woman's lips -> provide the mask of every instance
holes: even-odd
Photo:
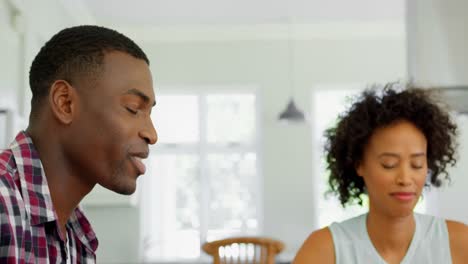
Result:
[[[416,194],[412,192],[393,192],[395,193],[391,193],[391,196],[400,201],[406,202],[409,201],[413,200],[415,198]]]

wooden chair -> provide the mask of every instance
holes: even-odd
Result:
[[[284,248],[284,243],[278,240],[262,237],[237,237],[233,238],[230,238],[204,243],[202,247],[203,251],[212,256],[214,264],[244,263],[265,264],[274,264],[276,255],[280,253]]]

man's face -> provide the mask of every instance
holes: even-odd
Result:
[[[106,188],[122,194],[131,194],[136,190],[136,178],[146,171],[141,159],[147,157],[149,150],[148,145],[157,143],[157,134],[151,119],[151,110],[155,103],[155,98],[150,70],[145,61],[122,52],[110,52],[105,54],[102,71],[98,75],[96,80],[79,82],[84,87],[77,87],[78,96],[76,117],[72,123],[74,138],[70,138],[71,144],[70,150],[75,171],[79,171],[81,179],[89,184],[97,183]]]

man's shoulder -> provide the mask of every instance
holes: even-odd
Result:
[[[15,167],[16,166],[14,162],[14,157],[13,153],[11,149],[3,149],[5,150],[0,150],[0,176],[5,174],[10,173],[11,174],[13,167]]]
[[[19,199],[18,195],[21,193],[17,191],[17,186],[15,182],[16,165],[14,161],[14,157],[11,150],[5,150],[0,153],[0,214],[4,217],[8,215],[14,216],[20,214],[18,206]]]
[[[5,238],[9,235],[15,234],[18,229],[17,222],[19,219],[21,224],[21,212],[19,207],[19,203],[17,187],[14,180],[14,172],[11,171],[10,160],[12,155],[6,151],[0,153],[0,218],[1,234],[2,240],[1,244],[5,246]]]
[[[7,149],[0,152],[0,188],[5,189],[14,189],[15,187],[14,181],[14,177],[16,170],[16,165],[13,154],[11,150]],[[2,190],[1,192],[0,190],[0,195],[4,195],[4,194],[6,190]]]

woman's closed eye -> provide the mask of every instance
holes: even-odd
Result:
[[[385,169],[392,169],[396,167],[397,167],[397,163],[382,163],[381,166]]]
[[[385,169],[392,169],[398,166],[398,164],[396,163],[382,163],[381,166]],[[424,168],[424,165],[421,163],[412,163],[411,166],[411,168],[416,169],[420,169]]]

